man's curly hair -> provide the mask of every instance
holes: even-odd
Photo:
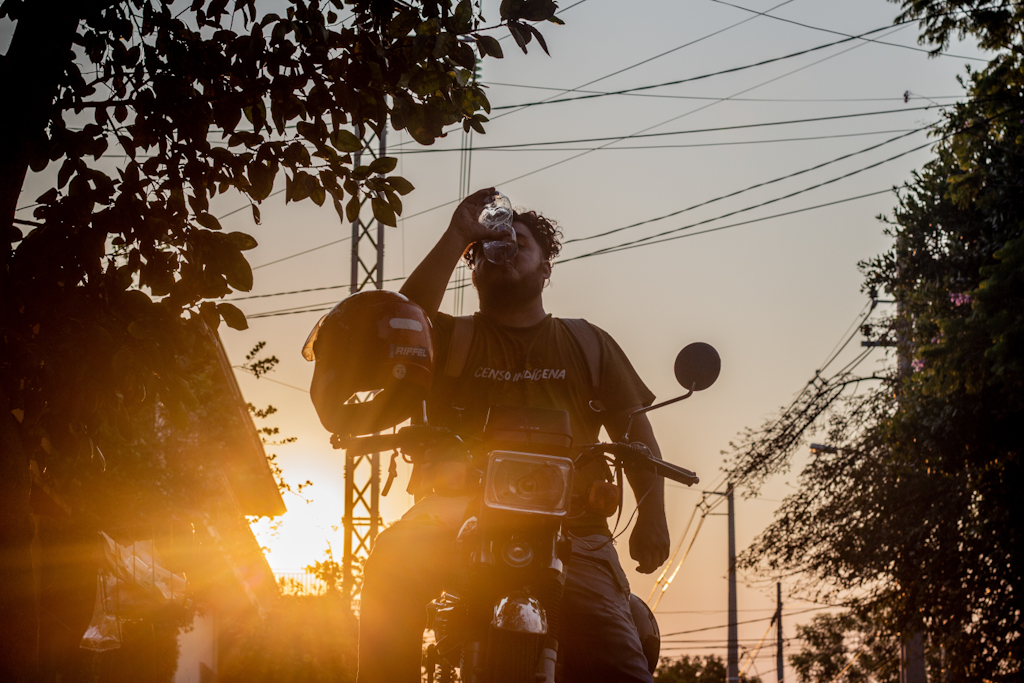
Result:
[[[561,251],[561,245],[562,231],[555,221],[547,218],[535,211],[530,210],[522,213],[513,210],[513,220],[521,223],[527,227],[540,247],[545,259],[549,262],[553,261]],[[470,270],[474,267],[474,259],[480,243],[476,243],[463,256]]]

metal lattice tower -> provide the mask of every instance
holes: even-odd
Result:
[[[367,558],[378,533],[381,525],[379,505],[380,479],[380,453],[353,456],[345,452],[345,499],[342,592],[351,598],[357,592],[356,565]],[[358,215],[351,225],[351,265],[350,294],[372,287],[378,289],[383,289],[384,225],[379,221],[363,219],[364,209],[369,209],[367,197],[362,197]],[[362,126],[356,126],[356,134],[365,142],[363,151],[354,153],[354,167],[361,166],[364,152],[373,154],[372,147],[375,137],[379,143],[377,159],[386,155],[386,126],[377,137],[371,132],[367,138]],[[356,401],[368,401],[372,394],[355,396]]]

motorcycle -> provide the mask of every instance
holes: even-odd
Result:
[[[568,413],[564,410],[491,406],[481,440],[469,439],[427,424],[426,414],[393,434],[352,437],[334,443],[354,456],[400,449],[410,462],[445,473],[441,478],[458,481],[452,485],[476,492],[473,514],[466,519],[457,535],[456,548],[459,578],[456,583],[427,605],[428,629],[433,631],[434,641],[427,649],[425,660],[428,683],[455,681],[455,669],[464,683],[552,683],[556,680],[562,592],[573,547],[566,524],[571,509],[589,508],[610,516],[622,510],[623,472],[629,468],[643,469],[688,486],[700,482],[695,472],[655,458],[645,444],[630,440],[630,429],[637,416],[685,399],[716,382],[721,360],[712,346],[697,342],[682,349],[675,360],[675,377],[686,391],[684,395],[632,412],[622,442],[573,445]],[[654,617],[639,598],[631,595],[631,605],[651,672],[657,666],[660,642]],[[607,461],[615,481],[594,481],[584,500],[573,499],[573,472],[597,458]],[[383,492],[386,496],[397,472],[394,457]]]

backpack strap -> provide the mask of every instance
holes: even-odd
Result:
[[[600,387],[601,373],[601,351],[599,339],[592,326],[584,319],[561,318],[563,322],[576,340],[585,356],[591,377],[592,386],[595,390]]]
[[[475,328],[473,316],[454,317],[454,325],[448,349],[448,355],[444,375],[450,377],[460,377],[468,357]]]

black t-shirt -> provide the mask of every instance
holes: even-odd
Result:
[[[549,315],[536,325],[524,328],[502,326],[478,312],[474,316],[474,336],[460,377],[444,376],[455,318],[439,312],[433,318],[435,337],[435,375],[428,405],[429,422],[469,436],[481,436],[489,407],[496,405],[565,409],[569,413],[574,445],[598,442],[603,415],[612,415],[634,407],[651,405],[655,397],[641,380],[618,345],[606,332],[592,325],[600,345],[601,365],[600,386],[594,389],[586,357],[575,337],[562,321]],[[595,461],[576,473],[574,491],[586,495],[593,480],[607,477],[607,468],[602,461]],[[574,517],[569,526],[577,533],[608,533],[607,519],[598,514],[591,513]],[[600,413],[590,407],[591,400],[600,401],[605,411]]]

